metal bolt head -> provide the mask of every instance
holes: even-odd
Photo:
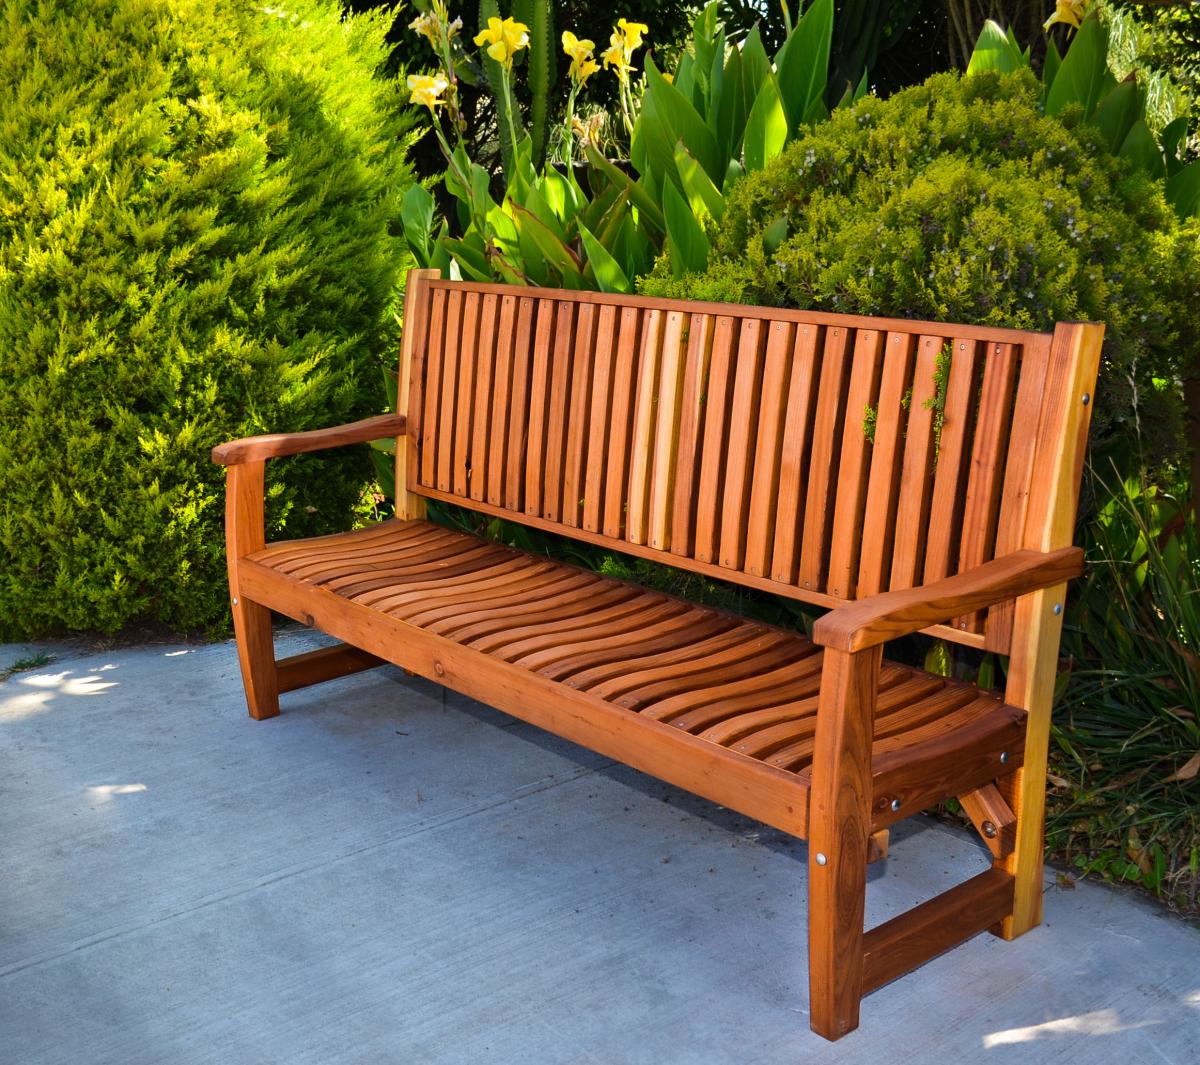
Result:
[[[898,812],[901,807],[901,801],[897,798],[891,801],[890,807],[893,812]]]
[[[1056,603],[1053,608],[1053,612],[1055,616],[1061,615],[1063,608],[1061,603]]]
[[[1086,406],[1090,403],[1090,393],[1085,393],[1082,395],[1081,400],[1082,404]]]
[[[1007,751],[1003,751],[1005,752],[1001,752],[999,760],[1001,764],[1007,764],[1009,759],[1009,755]]]
[[[995,824],[989,820],[985,820],[982,824],[982,831],[985,837],[993,840],[997,835],[997,829]]]
[[[824,853],[818,852],[815,856],[815,861],[818,866],[825,866],[827,863],[827,858]]]
[[[237,597],[233,597],[232,600],[232,605],[237,606],[239,601]]]

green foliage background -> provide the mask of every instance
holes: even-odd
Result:
[[[410,174],[404,161],[408,126],[396,83],[372,76],[385,57],[383,21],[373,16],[345,21],[329,0],[288,0],[287,9],[257,8],[232,0],[0,0],[0,406],[0,639],[71,630],[112,630],[147,619],[184,629],[218,622],[225,612],[222,472],[208,461],[209,449],[220,440],[266,430],[291,431],[347,420],[382,407],[379,362],[395,350],[394,300],[407,256],[388,230]],[[340,454],[273,465],[269,483],[269,525],[301,536],[344,525],[371,471],[364,456]]]
[[[1178,391],[1168,383],[1186,375],[1200,345],[1200,327],[1192,310],[1200,299],[1200,226],[1180,223],[1163,198],[1162,184],[1110,155],[1093,128],[1068,111],[1061,120],[1040,114],[1033,77],[985,72],[966,79],[947,72],[884,100],[870,97],[834,115],[734,189],[714,241],[709,271],[672,281],[665,263],[641,287],[651,294],[1045,329],[1057,320],[1092,319],[1107,322],[1102,394],[1093,433],[1094,444],[1141,442],[1148,454],[1164,458],[1177,456],[1181,440]]]

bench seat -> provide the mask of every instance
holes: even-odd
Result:
[[[823,650],[802,635],[422,521],[390,520],[368,528],[321,538],[273,543],[242,560],[243,579],[252,581],[255,600],[289,614],[288,602],[306,601],[300,620],[311,621],[313,592],[326,592],[335,615],[341,602],[370,611],[386,657],[423,673],[409,653],[414,628],[453,643],[516,675],[536,674],[583,702],[605,704],[625,721],[626,744],[676,742],[674,765],[701,756],[687,776],[704,775],[706,762],[740,763],[744,778],[770,774],[776,786],[792,790],[792,801],[771,819],[787,831],[805,833]],[[943,799],[964,793],[995,777],[1002,762],[1011,769],[1020,763],[1026,714],[977,687],[886,661],[880,671],[873,754],[874,829]],[[537,721],[524,699],[502,708]],[[642,760],[649,771],[672,778],[648,757]],[[721,794],[726,804],[744,807],[736,795]]]

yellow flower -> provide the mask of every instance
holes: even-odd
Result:
[[[631,68],[622,38],[615,32],[610,39],[610,47],[602,53],[601,58],[604,65],[613,67],[619,75],[623,75]]]
[[[1087,0],[1057,0],[1055,11],[1044,24],[1044,31],[1048,31],[1055,23],[1062,23],[1078,30],[1087,8]]]
[[[648,32],[647,24],[629,22],[624,18],[619,18],[617,25],[618,30],[622,34],[627,58],[631,56],[632,52],[641,45],[644,34]]]
[[[449,86],[447,79],[441,75],[409,75],[407,79],[407,86],[410,91],[410,102],[417,105],[429,107],[431,111],[444,102],[440,98]]]
[[[492,16],[488,21],[488,27],[480,32],[473,40],[477,46],[487,45],[486,51],[488,56],[500,63],[507,69],[511,69],[513,58],[517,52],[529,45],[528,27],[510,18],[501,19]]]
[[[663,72],[661,76],[668,84],[673,84],[673,74],[665,72]]]
[[[569,74],[577,86],[582,86],[590,76],[598,70],[599,66],[593,59],[594,42],[588,39],[579,39],[569,31],[563,31],[562,36],[563,51],[571,58]]]
[[[432,11],[416,16],[409,24],[409,28],[427,38],[434,47],[438,47],[438,32],[437,19]]]

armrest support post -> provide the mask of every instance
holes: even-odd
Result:
[[[831,649],[825,652],[818,706],[809,813],[809,962],[812,1030],[834,1040],[857,1026],[863,987],[863,949],[867,853],[871,824],[871,754],[878,680],[883,650],[878,645],[856,652]]]

